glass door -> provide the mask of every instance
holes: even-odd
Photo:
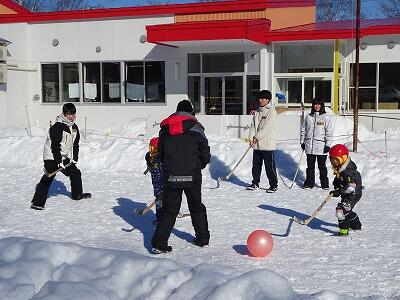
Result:
[[[223,91],[222,87],[223,83],[223,77],[205,77],[204,83],[205,85],[205,113],[208,115],[221,115],[223,111]]]
[[[205,95],[205,113],[208,115],[239,115],[243,114],[243,76],[219,76],[217,77],[205,77],[204,83],[205,87],[204,91]]]

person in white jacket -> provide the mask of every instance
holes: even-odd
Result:
[[[276,149],[276,142],[277,136],[276,131],[277,113],[271,102],[272,98],[271,92],[267,90],[263,90],[258,93],[257,97],[259,105],[259,108],[254,112],[249,135],[250,146],[254,149],[253,154],[252,174],[253,178],[252,183],[246,188],[249,190],[254,190],[259,188],[260,179],[263,161],[265,166],[266,174],[268,178],[270,186],[267,191],[269,193],[277,192],[278,184],[274,154]]]
[[[312,100],[312,106],[311,113],[306,116],[302,124],[300,141],[301,147],[305,152],[307,156],[307,160],[306,179],[303,186],[306,189],[310,189],[314,187],[315,181],[315,161],[317,161],[320,177],[321,188],[325,189],[329,189],[329,182],[327,174],[326,160],[330,147],[332,141],[333,131],[332,123],[330,118],[325,111],[324,102],[318,98]]]

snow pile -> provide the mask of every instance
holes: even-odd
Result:
[[[7,299],[70,299],[212,299],[219,300],[232,299],[289,299],[308,299],[341,300],[349,299],[349,297],[326,291],[315,295],[301,295],[293,291],[285,278],[269,270],[257,270],[241,274],[232,268],[223,266],[204,264],[191,267],[180,264],[168,259],[151,258],[126,251],[98,249],[82,247],[72,243],[54,243],[21,238],[5,238],[0,241],[0,299]],[[370,300],[382,298],[379,297],[369,297]]]

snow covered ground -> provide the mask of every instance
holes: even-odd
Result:
[[[208,210],[211,236],[210,247],[200,249],[190,244],[193,234],[190,217],[178,219],[169,241],[173,249],[172,253],[155,256],[150,253],[150,242],[154,228],[152,222],[155,216],[152,212],[142,217],[133,215],[134,208],[143,208],[153,199],[150,175],[144,176],[145,165],[144,156],[149,138],[142,135],[144,127],[138,123],[101,131],[91,131],[86,140],[82,138],[79,166],[83,174],[84,190],[93,194],[93,198],[76,202],[69,198],[70,185],[67,178],[59,173],[51,188],[45,211],[35,211],[28,208],[35,188],[42,174],[42,152],[47,130],[33,127],[31,138],[24,129],[0,129],[0,299],[321,299],[325,300],[361,298],[376,299],[400,299],[400,206],[399,195],[400,171],[400,130],[388,130],[388,157],[386,158],[384,135],[371,133],[361,127],[359,152],[351,155],[363,177],[364,195],[355,208],[363,225],[363,230],[342,238],[332,236],[338,230],[335,214],[336,198],[327,204],[308,227],[291,222],[292,215],[304,219],[324,200],[328,193],[318,188],[303,191],[300,187],[305,177],[305,161],[304,156],[295,186],[289,189],[301,152],[298,141],[280,141],[276,155],[279,174],[279,191],[274,194],[264,193],[268,185],[265,173],[262,178],[261,189],[253,192],[244,189],[251,180],[251,153],[247,156],[230,180],[217,185],[216,178],[227,174],[243,154],[247,146],[242,140],[209,136],[212,158],[210,165],[204,170],[203,198]],[[247,236],[256,229],[267,230],[273,236],[275,245],[270,255],[262,260],[248,256],[246,245]],[[335,141],[351,145],[352,123],[339,117],[335,126]],[[187,206],[184,200],[181,212],[187,212]]]

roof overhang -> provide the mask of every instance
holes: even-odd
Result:
[[[74,21],[83,20],[112,19],[138,17],[154,17],[161,16],[161,17],[187,14],[220,13],[265,10],[268,6],[267,1],[263,0],[242,0],[238,1],[221,1],[202,3],[190,3],[174,4],[154,5],[131,7],[94,9],[86,10],[77,10],[53,12],[38,12],[32,13],[28,11],[22,11],[17,15],[3,15],[0,19],[0,23],[13,23],[28,22],[26,23],[47,22]],[[282,0],[275,0],[270,6],[282,5]],[[0,3],[5,2],[10,0],[0,0]],[[311,0],[302,0],[306,2]]]
[[[146,26],[147,34],[147,41],[151,43],[160,44],[178,47],[195,45],[202,41],[201,45],[212,45],[225,44],[229,43],[231,45],[235,44],[239,45],[256,43],[260,44],[264,44],[263,35],[267,30],[269,33],[271,22],[267,19],[261,20],[246,20],[224,21],[200,22],[179,23],[171,24],[154,25]]]
[[[295,41],[318,40],[349,39],[354,39],[356,35],[355,23],[352,21],[334,21],[330,22],[326,22],[307,24],[295,27],[281,29],[263,33],[263,39],[268,42],[281,41]],[[395,18],[391,19],[379,19],[363,20],[361,23],[360,34],[360,38],[368,36],[381,35],[400,34],[400,18]]]

